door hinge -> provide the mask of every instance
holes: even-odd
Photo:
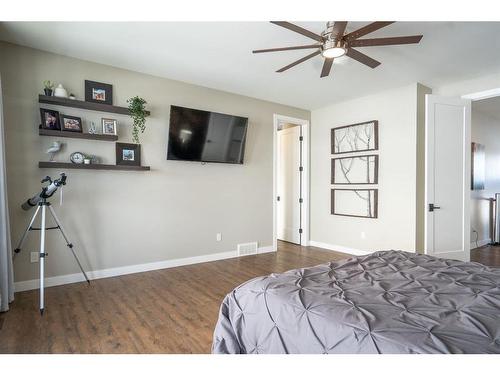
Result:
[[[301,165],[299,168],[300,173],[301,172],[303,171],[303,167]]]
[[[299,234],[302,234],[303,231],[302,228],[299,228]]]
[[[301,141],[303,141],[303,136],[299,136],[299,141],[303,142]]]
[[[299,198],[299,203],[303,203],[303,198]]]

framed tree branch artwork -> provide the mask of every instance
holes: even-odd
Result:
[[[365,156],[360,156],[336,158],[331,159],[331,184],[378,184],[378,175],[379,155],[363,155]]]
[[[331,214],[343,216],[369,218],[378,218],[378,189],[331,189]]]
[[[378,121],[376,120],[334,128],[331,129],[331,154],[340,154],[356,152],[361,152],[378,150]]]

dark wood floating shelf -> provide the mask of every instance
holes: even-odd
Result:
[[[74,132],[55,130],[43,129],[39,129],[39,136],[49,136],[69,138],[85,139],[94,140],[105,141],[109,141],[113,142],[118,140],[118,136],[116,135],[95,134],[85,133]]]
[[[114,113],[118,114],[129,115],[129,111],[127,107],[122,107],[105,104],[96,103],[83,101],[51,96],[39,95],[39,103],[42,103],[56,105],[69,107],[103,112]],[[150,115],[150,111],[146,111],[146,115]]]
[[[46,168],[69,169],[78,169],[101,170],[115,170],[138,171],[149,171],[151,167],[147,166],[138,166],[120,165],[98,164],[79,164],[59,162],[47,162],[39,161],[39,168]]]

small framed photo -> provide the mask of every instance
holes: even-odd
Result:
[[[85,101],[98,103],[112,105],[113,102],[112,97],[112,85],[93,81],[85,80]]]
[[[59,120],[59,112],[57,111],[41,108],[40,107],[41,121],[41,128],[43,129],[54,130],[61,130],[61,128]]]
[[[76,117],[62,114],[61,113],[60,118],[61,127],[63,131],[78,132],[82,132],[83,130],[82,121],[80,117]]]
[[[122,143],[116,142],[116,165],[126,165],[141,166],[141,152],[139,144]]]
[[[117,135],[117,120],[113,119],[102,118],[102,134],[109,135]]]

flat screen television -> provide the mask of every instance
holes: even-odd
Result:
[[[167,159],[174,160],[243,164],[244,151],[248,121],[248,118],[175,106],[171,106]]]

